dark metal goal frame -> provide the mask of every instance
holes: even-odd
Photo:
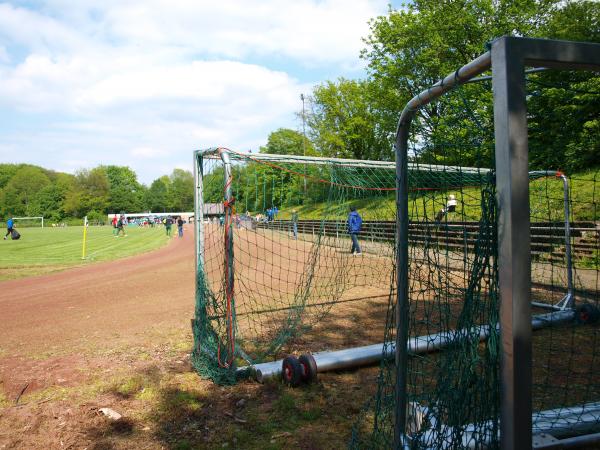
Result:
[[[505,450],[532,449],[532,348],[531,273],[527,114],[525,82],[525,67],[537,68],[600,70],[600,44],[512,37],[501,37],[492,42],[490,50],[415,97],[405,107],[400,118],[396,134],[397,219],[396,238],[397,289],[396,324],[396,368],[394,448],[399,450],[403,446],[407,407],[408,327],[409,257],[408,240],[401,238],[408,236],[408,144],[410,124],[418,109],[444,94],[455,86],[465,83],[491,68],[494,103],[494,124],[497,200],[499,209],[498,230],[499,244],[498,255],[500,302],[501,364],[501,411],[500,418],[501,448]]]

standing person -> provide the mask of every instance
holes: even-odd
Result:
[[[358,234],[360,233],[362,225],[362,219],[359,213],[357,212],[355,207],[351,207],[350,212],[348,218],[348,231],[350,235],[352,243],[351,253],[355,255],[360,255],[362,254],[360,246],[358,240]]]
[[[167,236],[171,236],[171,229],[173,222],[172,218],[169,216],[168,215],[165,221],[165,226],[166,234]]]
[[[7,232],[4,237],[4,240],[7,240],[7,236],[11,235],[13,230],[14,224],[13,218],[9,217],[6,223],[7,228]]]
[[[181,217],[180,215],[177,220],[178,234],[179,238],[182,238],[183,236],[183,226],[184,222]]]
[[[296,210],[294,208],[292,211],[291,218],[293,230],[293,235],[294,239],[297,239],[298,229],[298,214]]]
[[[116,236],[117,238],[122,231],[123,236],[125,237],[127,236],[125,230],[124,225],[125,227],[126,220],[124,216],[125,215],[121,215],[118,220],[117,223],[117,232]]]
[[[447,213],[451,212],[455,212],[457,203],[455,196],[456,195],[450,194],[445,208],[442,208],[437,214],[435,218],[436,222],[440,222]]]
[[[116,238],[118,234],[118,229],[117,224],[118,222],[117,215],[115,214],[111,222],[113,227],[113,234]]]

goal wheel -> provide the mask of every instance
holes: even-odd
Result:
[[[317,365],[315,360],[311,353],[306,354],[302,354],[299,358],[299,362],[302,367],[302,381],[309,383],[316,381],[317,377]]]
[[[299,361],[295,356],[291,355],[286,357],[283,361],[282,366],[282,378],[285,383],[290,386],[295,387],[299,386],[302,381],[302,377],[303,373],[302,366]]]
[[[592,324],[597,322],[600,318],[600,310],[595,306],[589,303],[585,303],[577,306],[575,313],[576,321],[581,324]]]

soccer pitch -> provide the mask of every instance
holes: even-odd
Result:
[[[86,242],[86,259],[82,260],[83,226],[73,226],[61,228],[18,228],[22,239],[15,241],[9,240],[0,240],[0,281],[10,279],[19,278],[53,272],[75,266],[92,262],[114,260],[156,249],[167,244],[168,240],[163,227],[150,228],[132,227],[126,227],[127,237],[114,237],[112,227],[88,227]]]

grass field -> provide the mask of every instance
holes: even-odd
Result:
[[[156,249],[166,244],[168,240],[162,227],[152,228],[127,227],[127,237],[122,237],[115,238],[112,233],[113,228],[108,226],[100,227],[89,227],[87,231],[86,248],[86,258],[82,261],[83,226],[61,228],[19,228],[22,238],[16,241],[8,240],[0,240],[0,281],[37,275],[63,270],[67,268],[99,261],[105,261],[118,259]]]

